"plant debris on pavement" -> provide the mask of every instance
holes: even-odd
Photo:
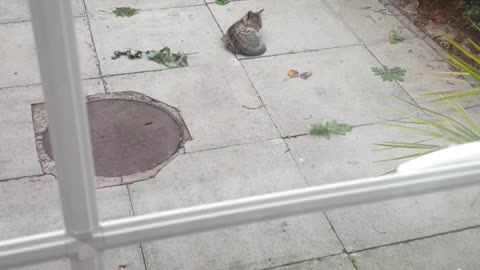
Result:
[[[351,131],[353,127],[350,125],[343,123],[339,123],[338,124],[336,120],[331,121],[333,122],[326,122],[325,124],[321,123],[312,124],[310,131],[311,136],[312,135],[323,136],[329,139],[331,138],[331,134],[344,135],[346,135],[346,133]]]
[[[289,78],[300,78],[304,80],[308,79],[312,74],[312,72],[306,72],[300,73],[296,70],[292,69],[288,71],[287,74]]]
[[[148,54],[148,59],[157,63],[162,64],[170,68],[183,67],[184,67],[188,66],[187,55],[184,54],[179,52],[177,53],[171,53],[170,49],[167,47],[165,47],[159,51],[152,51]]]
[[[145,54],[148,60],[153,61],[159,64],[161,64],[169,68],[185,67],[188,66],[188,59],[186,54],[180,52],[176,53],[172,53],[169,47],[165,47],[160,50],[151,50],[145,51],[128,49],[123,51],[114,51],[113,54],[114,54],[111,58],[114,60],[122,56],[126,56],[130,59],[141,59]]]
[[[308,79],[312,74],[311,72],[304,72],[300,74],[300,78],[304,80]]]

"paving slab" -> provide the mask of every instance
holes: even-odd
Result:
[[[272,55],[321,49],[356,44],[360,42],[347,28],[326,6],[322,1],[312,0],[284,1],[267,0],[262,1],[239,1],[230,3],[224,7],[213,3],[209,5],[217,21],[224,32],[250,10],[255,10],[266,9],[263,13],[263,27],[261,31],[261,35],[265,42],[267,47],[267,52],[263,55]]]
[[[163,210],[179,208],[290,189],[306,187],[305,181],[298,171],[281,139],[182,155],[178,157],[165,167],[154,179],[132,184],[130,189],[132,200],[136,214],[144,214]],[[143,244],[148,269],[260,269],[284,264],[293,261],[298,261],[340,253],[342,248],[322,212],[307,215],[218,230],[155,242]]]
[[[32,20],[31,18],[28,0],[2,0],[0,3],[0,23],[23,22]],[[73,16],[84,16],[85,12],[84,5],[82,0],[72,0],[72,10]]]
[[[140,11],[137,15],[130,17],[116,17],[110,14],[101,13],[90,17],[91,26],[103,74],[108,75],[153,70],[167,69],[167,67],[145,59],[131,60],[125,57],[114,60],[110,59],[114,51],[127,49],[144,50],[158,50],[167,45],[174,52],[180,51],[188,54],[188,61],[190,66],[194,66],[209,63],[222,63],[236,60],[233,55],[223,48],[221,39],[222,34],[206,6],[190,7],[149,11]]]
[[[348,251],[355,251],[399,242],[470,227],[480,225],[480,186],[473,187],[426,195],[362,205],[328,211],[327,214],[340,238]]]
[[[39,102],[42,98],[40,86],[27,86],[27,87],[4,89],[0,89],[0,112],[2,116],[0,119],[0,125],[3,129],[0,133],[0,180],[25,176],[43,174],[40,165],[36,149],[32,118],[31,104]]]
[[[55,230],[63,229],[63,222],[57,181],[52,177],[48,176],[41,177],[0,182],[0,228],[2,232],[1,239],[7,239]],[[125,217],[133,215],[126,186],[119,186],[119,187],[100,189],[97,190],[97,198],[99,210],[99,214],[102,220],[107,220]],[[133,265],[132,269],[144,269],[143,262],[139,246],[123,248],[111,251],[105,253],[105,260],[108,266],[106,269],[117,269],[119,264],[124,264]],[[69,269],[68,262],[64,260],[44,264],[40,266],[24,269]]]
[[[380,147],[373,145],[377,143],[396,141],[394,142],[409,142],[413,143],[423,140],[424,138],[414,133],[410,133],[397,129],[376,125],[369,125],[365,126],[356,127],[344,136],[335,135],[329,140],[324,137],[310,135],[287,139],[286,141],[302,172],[310,184],[315,185],[320,185],[361,178],[378,176],[384,174],[394,171],[398,165],[407,160],[402,160],[379,162],[378,161],[391,159],[409,154],[410,152],[399,150],[378,151]]]
[[[164,0],[160,1],[142,0],[107,0],[103,1],[89,0],[85,0],[86,5],[89,12],[91,14],[110,12],[117,7],[130,7],[135,8],[141,10],[151,10],[169,8],[178,7],[182,7],[205,4],[204,0]]]
[[[420,96],[430,92],[434,92],[454,90],[462,90],[471,89],[470,85],[459,82],[454,82],[436,79],[439,75],[432,74],[435,72],[440,72],[451,71],[448,63],[424,42],[419,39],[410,39],[394,45],[392,45],[387,42],[367,45],[369,49],[382,64],[391,68],[398,66],[407,70],[405,80],[400,83],[403,87],[412,97],[418,104],[426,106],[430,108],[434,108],[435,104],[429,104],[429,100]],[[480,101],[474,98],[465,98],[459,102],[463,107],[479,105]]]
[[[39,163],[34,134],[31,105],[37,103],[44,102],[41,85],[34,85],[32,86],[25,86],[0,89],[0,113],[2,116],[0,119],[0,125],[3,129],[0,133],[0,180],[35,175],[43,174]],[[103,84],[97,79],[82,81],[85,92],[90,94],[103,92]]]
[[[63,229],[63,220],[61,210],[60,200],[57,181],[51,176],[45,176],[30,178],[24,178],[10,181],[0,182],[0,188],[2,193],[1,202],[1,208],[0,227],[4,233],[2,235],[2,239],[7,239],[56,230]],[[100,217],[102,221],[130,216],[132,212],[126,187],[123,186],[109,188],[97,189],[97,197]]]
[[[274,138],[279,136],[272,122],[247,77],[237,61],[234,65],[218,65],[214,64],[163,71],[112,77],[106,78],[109,91],[135,91],[159,100],[179,109],[193,140],[187,142],[185,148],[187,152],[196,151]]]
[[[346,254],[341,254],[339,255],[326,257],[322,258],[294,264],[289,265],[276,268],[272,269],[279,270],[324,270],[322,269],[329,270],[355,270],[352,264],[348,259]]]
[[[444,270],[457,270],[480,269],[480,244],[480,229],[477,228],[433,237],[390,246],[383,247],[353,254],[357,259],[357,270],[382,270],[405,269]]]
[[[41,82],[33,34],[32,25],[29,21],[24,23],[0,24],[0,42],[3,48],[0,52],[0,56],[4,63],[0,67],[0,88],[14,86],[33,84],[37,84]],[[94,78],[99,76],[99,72],[90,34],[87,23],[86,18],[74,18],[78,44],[80,68],[82,78]]]
[[[118,266],[122,265],[126,265],[125,269],[132,270],[146,270],[145,265],[143,262],[141,251],[139,247],[129,246],[105,251],[103,254],[104,265],[104,269],[110,270],[114,270],[123,269]],[[71,270],[69,259],[64,259],[55,261],[43,263],[36,265],[32,265],[24,267],[12,268],[11,270]]]
[[[325,0],[327,3],[334,11],[346,24],[353,32],[357,36],[365,43],[374,43],[382,41],[387,42],[389,39],[389,32],[392,30],[401,30],[400,38],[409,39],[415,36],[407,29],[381,4],[376,0],[358,0],[354,1],[346,0]]]
[[[371,68],[380,66],[373,56],[362,46],[353,46],[349,47],[324,50],[320,51],[253,59],[242,61],[260,96],[268,109],[282,136],[305,134],[313,123],[335,120],[353,125],[367,124],[382,121],[382,118],[391,118],[392,114],[387,108],[394,109],[406,112],[411,112],[412,108],[399,101],[395,96],[409,99],[406,93],[395,83],[384,82],[378,77],[372,74]],[[289,69],[294,69],[300,72],[312,72],[312,76],[306,80],[298,79],[288,79],[287,74]]]

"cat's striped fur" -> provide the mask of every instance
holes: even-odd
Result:
[[[247,56],[257,56],[263,54],[266,50],[266,46],[259,36],[259,32],[263,25],[261,16],[262,16],[263,9],[257,12],[250,11],[237,22],[230,27],[227,32],[223,39],[226,48],[230,51],[237,54],[241,54]]]

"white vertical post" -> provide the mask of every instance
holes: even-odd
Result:
[[[46,100],[50,133],[59,186],[66,232],[84,243],[79,248],[79,254],[70,258],[73,270],[98,270],[103,269],[103,262],[100,254],[87,243],[94,233],[98,231],[99,224],[95,194],[95,181],[93,159],[85,101],[81,88],[77,51],[77,46],[72,17],[70,0],[30,0],[33,26],[45,99]]]

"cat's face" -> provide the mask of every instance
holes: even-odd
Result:
[[[258,30],[260,30],[261,29],[263,25],[262,20],[262,12],[265,10],[263,9],[257,12],[249,11],[243,18],[244,23],[251,27],[253,27]]]

